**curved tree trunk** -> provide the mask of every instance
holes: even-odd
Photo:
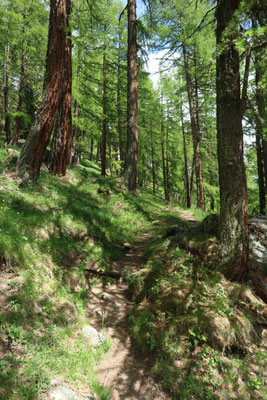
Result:
[[[247,278],[248,268],[248,253],[249,247],[247,217],[248,205],[248,199],[245,169],[243,155],[243,139],[240,92],[239,55],[237,50],[235,49],[234,40],[236,32],[224,33],[232,20],[234,14],[240,4],[240,0],[231,1],[227,0],[220,0],[217,6],[217,29],[216,33],[218,50],[216,83],[217,97],[217,123],[218,151],[220,194],[220,232],[222,255],[222,261],[224,272],[229,279],[240,280]],[[223,44],[227,42],[227,46]]]

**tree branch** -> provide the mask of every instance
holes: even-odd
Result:
[[[127,4],[121,13],[119,19],[119,24],[120,22],[122,17],[125,11],[128,7],[128,2]]]
[[[261,117],[257,108],[253,101],[249,98],[247,100],[250,106],[250,107],[253,111],[256,118],[260,124],[263,129],[264,123],[264,119]]]

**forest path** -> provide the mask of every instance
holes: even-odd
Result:
[[[190,224],[194,225],[198,222],[194,215],[192,211],[188,210],[183,210],[177,207],[169,206],[166,209],[166,211],[176,211],[178,216],[184,221]]]
[[[88,310],[89,318],[93,327],[111,339],[111,349],[96,368],[96,372],[101,384],[110,388],[112,400],[167,400],[171,398],[162,391],[152,377],[151,368],[151,360],[136,352],[130,337],[128,318],[131,310],[134,304],[127,298],[127,284],[121,280],[112,281],[109,285],[99,284],[92,288],[91,297],[88,303]],[[138,271],[143,266],[145,251],[149,243],[149,232],[143,232],[137,239],[126,254],[113,266],[113,270],[122,274],[128,270],[132,272]]]

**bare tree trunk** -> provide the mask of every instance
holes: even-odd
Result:
[[[71,111],[72,89],[72,46],[70,37],[71,33],[67,32],[66,34],[64,48],[65,48],[64,57],[64,65],[62,89],[61,99],[58,111],[60,115],[60,127],[55,138],[54,136],[55,142],[53,157],[53,161],[50,166],[50,171],[54,174],[59,174],[66,175],[66,168],[71,162],[72,125],[72,115]],[[70,0],[66,0],[66,28],[69,28],[70,4]]]
[[[94,139],[92,138],[91,138],[90,153],[90,157],[89,158],[91,162],[93,158],[94,143]]]
[[[166,182],[167,192],[167,196],[168,202],[170,199],[170,189],[169,164],[169,116],[168,105],[167,107],[167,118],[166,135]]]
[[[80,155],[80,153],[78,149],[77,150],[77,145],[76,145],[80,130],[78,126],[79,116],[79,105],[77,99],[75,99],[74,106],[74,111],[75,119],[76,123],[73,129],[72,138],[72,159],[76,157],[79,159]],[[77,79],[78,83],[80,79],[80,64],[79,62],[80,58],[80,54],[78,50],[78,62],[77,75]],[[79,92],[79,87],[77,88],[78,92]]]
[[[260,213],[264,215],[265,215],[265,205],[266,207],[265,198],[265,187],[264,178],[263,159],[262,138],[262,134],[257,125],[256,137],[256,141],[257,161],[258,181],[259,193],[259,199]]]
[[[107,135],[107,102],[106,91],[107,87],[106,78],[106,59],[105,50],[104,48],[103,61],[103,112],[102,131],[101,152],[101,174],[102,176],[106,176],[106,155]]]
[[[154,151],[153,135],[152,122],[151,120],[150,127],[150,131],[151,147],[152,169],[153,188],[153,192],[155,195],[155,188],[156,183],[155,174],[155,168]]]
[[[183,144],[184,154],[185,172],[185,178],[186,192],[186,196],[187,208],[190,208],[191,206],[190,192],[189,185],[188,167],[187,162],[187,154],[186,141],[184,125],[183,113],[182,106],[181,109],[181,119],[183,138]]]
[[[120,97],[121,89],[121,41],[120,26],[119,29],[119,40],[118,59],[117,80],[117,127],[119,139],[119,146],[120,162],[124,161],[123,146],[123,142],[122,135],[123,137],[122,130],[122,124],[121,120],[122,116],[121,103],[121,95]]]
[[[4,130],[4,118],[3,120],[4,116],[4,100],[2,96],[2,95],[1,93],[0,109],[0,132],[3,132]]]
[[[183,42],[183,47],[184,63],[185,71],[187,86],[189,106],[190,112],[191,126],[193,143],[194,157],[195,162],[197,187],[198,199],[198,206],[205,210],[204,191],[203,185],[202,168],[201,158],[200,151],[200,130],[199,125],[197,122],[197,116],[193,93],[193,89],[192,80],[189,68],[187,49],[185,44]]]
[[[136,0],[128,0],[128,49],[127,66],[128,74],[127,97],[127,150],[126,173],[128,181],[128,190],[131,192],[136,192],[137,167],[138,153],[138,121],[137,98],[137,51],[136,28]]]
[[[10,49],[9,42],[5,48],[5,58],[4,75],[5,79],[4,94],[4,103],[5,119],[5,123],[4,130],[6,137],[6,143],[10,143],[11,131],[10,123],[9,104],[9,55]]]
[[[19,114],[22,110],[23,99],[24,95],[25,74],[25,51],[23,46],[22,50],[21,61],[20,86],[19,89],[19,97],[18,101],[17,110],[18,115],[16,117],[15,124],[15,128],[12,139],[10,145],[14,145],[18,143],[18,139],[21,131],[21,117]]]
[[[47,147],[57,114],[62,88],[62,76],[64,71],[66,35],[65,30],[67,19],[66,0],[51,0],[50,17],[50,24],[46,67],[42,103],[36,117],[35,122],[27,139],[22,149],[17,165],[17,176],[24,182],[30,179],[37,179],[45,151]]]
[[[98,163],[99,159],[99,156],[101,152],[101,147],[99,142],[97,145],[96,159],[96,163]]]
[[[258,177],[259,192],[260,212],[265,215],[265,209],[266,205],[265,198],[267,186],[267,142],[264,138],[263,132],[264,124],[260,124],[260,119],[265,122],[265,104],[264,99],[263,88],[259,86],[262,79],[262,72],[259,62],[258,57],[255,57],[255,67],[256,73],[255,77],[256,83],[256,99],[257,107],[260,118],[256,118],[256,137],[257,155]]]
[[[72,144],[71,153],[72,165],[75,161],[76,166],[78,161],[79,164],[79,151],[77,148],[77,144],[76,146],[79,130],[79,129],[77,125],[79,117],[79,106],[77,100],[75,100],[74,105],[74,114],[76,122],[76,124],[73,129],[72,136]]]
[[[246,278],[248,273],[248,264],[249,246],[247,216],[248,208],[248,199],[245,168],[243,154],[243,139],[240,91],[239,56],[234,43],[235,32],[232,31],[226,35],[225,31],[231,22],[235,12],[240,4],[240,0],[231,1],[225,0],[221,0],[217,6],[217,29],[216,33],[217,41],[217,46],[220,50],[217,57],[217,71],[216,80],[217,102],[217,121],[218,151],[220,194],[220,233],[222,256],[222,265],[227,278],[235,280],[241,280]],[[227,46],[222,45],[227,41]]]
[[[161,142],[162,158],[162,162],[163,178],[164,196],[166,201],[169,201],[167,185],[166,173],[165,156],[164,136],[164,126],[163,117],[163,113],[162,111],[161,122]]]
[[[201,158],[200,145],[200,130],[199,111],[198,90],[197,66],[196,48],[194,51],[195,76],[195,110],[196,116],[197,136],[196,134],[197,139],[198,145],[197,144],[198,149],[196,149],[196,168],[197,190],[197,194],[198,204],[197,202],[198,207],[205,211],[205,199],[203,183],[202,166]]]

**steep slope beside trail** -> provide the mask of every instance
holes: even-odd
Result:
[[[111,339],[111,349],[108,353],[96,368],[98,378],[103,385],[109,387],[111,391],[112,400],[120,400],[125,399],[130,400],[151,399],[166,400],[171,398],[162,392],[156,383],[151,377],[151,362],[136,352],[131,341],[128,323],[128,316],[134,304],[127,299],[127,284],[122,279],[105,284],[99,284],[92,288],[91,297],[88,303],[88,317],[95,328]],[[144,260],[144,253],[148,245],[149,241],[148,233],[143,233],[131,247],[131,248],[114,267],[114,270],[122,275],[126,271],[134,272],[139,270]]]

